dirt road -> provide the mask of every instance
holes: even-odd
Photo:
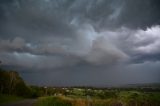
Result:
[[[31,99],[29,100],[25,100],[14,103],[6,104],[0,106],[33,106],[36,101],[36,99]]]

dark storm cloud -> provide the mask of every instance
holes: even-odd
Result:
[[[160,44],[160,16],[159,12],[160,8],[160,4],[158,0],[0,0],[0,60],[3,61],[3,66],[19,67],[24,70],[37,70],[41,73],[46,69],[60,77],[53,78],[53,79],[58,80],[61,76],[66,80],[68,79],[67,85],[82,84],[86,81],[86,84],[92,84],[91,80],[95,80],[96,86],[100,82],[105,83],[109,83],[105,80],[115,83],[120,79],[125,82],[127,79],[122,78],[125,73],[129,77],[133,74],[128,70],[139,70],[134,73],[135,77],[140,69],[144,70],[139,74],[139,81],[146,80],[159,81],[153,78],[154,75],[146,78],[150,73],[149,70],[155,70],[159,75],[158,69],[158,65],[154,66],[153,63],[159,64]],[[153,65],[152,69],[148,69],[148,74],[146,73],[144,78],[140,79],[148,64]],[[117,80],[113,81],[112,77],[118,76]],[[98,71],[101,71],[99,77],[96,77]],[[56,72],[60,67],[63,71]],[[135,64],[140,64],[137,69]],[[87,75],[91,75],[91,78],[88,78]],[[52,78],[48,77],[51,81]],[[120,70],[125,70],[124,72]]]
[[[160,3],[157,2],[157,0],[125,0],[125,1],[124,5],[123,10],[120,15],[118,20],[118,24],[121,25],[128,26],[132,28],[145,28],[149,26],[160,24],[160,15],[158,11],[160,9],[159,6],[160,8]]]
[[[98,86],[102,87],[111,86],[116,86],[125,84],[144,83],[154,83],[159,82],[160,79],[159,76],[160,75],[159,68],[160,63],[158,62],[153,62],[155,63],[149,62],[144,62],[146,63],[137,64],[133,64],[126,66],[117,66],[113,68],[99,67],[82,66],[80,67],[75,66],[73,67],[56,69],[55,71],[41,72],[38,73],[33,71],[32,73],[21,73],[21,74],[28,82],[29,83],[43,85],[47,85],[66,86]],[[98,73],[97,71],[98,69]]]

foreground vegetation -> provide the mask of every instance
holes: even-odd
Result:
[[[24,98],[12,95],[10,95],[0,94],[0,106],[1,104],[10,103],[23,100]]]
[[[106,93],[107,96],[105,98],[101,98],[98,96],[88,96],[84,97],[76,95],[72,96],[71,95],[65,96],[63,95],[59,96],[41,97],[38,100],[36,104],[36,106],[160,106],[160,92],[151,92],[145,93],[147,92],[131,91],[115,91],[115,95],[114,96]],[[96,91],[95,94],[100,91]],[[102,91],[101,93],[105,92],[106,91]]]
[[[0,69],[0,104],[9,103],[18,101],[23,100],[23,99],[32,97],[33,94],[31,88],[25,84],[25,83],[22,78],[21,78],[17,72],[13,71],[6,70]]]
[[[22,78],[21,78],[17,72],[13,71],[10,71],[6,70],[8,71],[1,69],[0,70],[0,94],[13,95],[15,95],[23,97],[31,97],[32,95],[32,91],[30,87],[26,85]]]
[[[102,88],[82,87],[70,87],[66,88],[60,87],[62,88],[50,87],[46,87],[30,86],[25,84],[25,83],[18,73],[14,71],[12,71],[0,69],[0,104],[5,103],[9,103],[14,101],[18,101],[27,98],[38,98],[38,99],[35,106],[160,106],[160,87],[159,85],[153,86],[149,85],[149,86],[138,86],[130,87],[132,86],[126,87],[127,86],[120,88]]]

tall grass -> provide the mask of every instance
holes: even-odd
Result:
[[[68,98],[62,96],[60,97],[45,97],[39,98],[36,104],[36,106],[121,106],[123,105],[119,102],[115,100],[104,100],[96,99],[90,100],[84,99],[78,98],[80,99]]]
[[[67,100],[55,97],[43,97],[39,98],[36,104],[36,106],[72,106],[71,102]]]
[[[134,91],[125,91],[117,94],[117,97],[108,98],[104,99],[98,99],[93,97],[89,99],[85,98],[74,98],[63,96],[49,97],[45,97],[39,98],[36,104],[36,106],[160,106],[160,93],[145,93]]]

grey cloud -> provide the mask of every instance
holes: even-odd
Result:
[[[23,50],[24,46],[25,48],[25,43],[24,39],[18,37],[14,38],[11,42],[11,40],[4,40],[0,39],[0,48],[1,52],[4,51],[13,51],[11,50],[19,51]]]
[[[145,29],[132,29],[124,27],[116,29],[117,30],[108,30],[102,33],[101,35],[107,35],[107,40],[108,38],[111,43],[112,41],[111,45],[112,44],[119,49],[129,56],[128,60],[132,59],[136,61],[137,60],[141,60],[141,62],[143,62],[147,60],[149,61],[156,60],[158,61],[160,59],[156,57],[158,57],[160,52],[159,50],[160,44],[159,46],[160,38],[159,40],[160,36],[159,34],[160,29],[159,25],[154,25],[156,26],[152,26]],[[122,57],[124,56],[119,56]],[[107,45],[106,43],[105,45]]]
[[[104,37],[100,37],[98,38],[93,42],[92,49],[89,55],[86,55],[89,57],[86,57],[87,61],[88,61],[95,64],[108,64],[112,63],[111,64],[115,63],[120,60],[124,60],[128,58],[128,56],[124,53],[109,42],[109,40],[108,40]]]
[[[116,66],[111,68],[99,67],[93,67],[79,66],[71,67],[66,69],[66,68],[55,69],[55,71],[53,71],[37,73],[33,71],[32,73],[24,73],[22,72],[21,74],[25,80],[29,83],[43,85],[47,85],[66,86],[97,86],[101,87],[112,86],[116,86],[126,84],[135,84],[140,83],[138,84],[145,83],[158,83],[160,80],[159,76],[160,74],[159,69],[160,63],[158,62],[144,62],[146,63],[136,64],[131,64],[128,66],[124,65]]]
[[[121,28],[116,30],[110,31],[105,31],[100,33],[96,32],[95,31],[91,25],[85,24],[82,28],[76,31],[77,37],[68,39],[56,37],[44,39],[44,41],[39,44],[33,45],[29,43],[27,43],[21,38],[16,38],[11,41],[7,40],[1,40],[1,47],[0,45],[1,50],[6,51],[12,51],[12,53],[16,52],[23,53],[28,53],[33,55],[52,56],[54,57],[54,55],[63,56],[60,58],[64,58],[66,62],[68,58],[72,58],[76,60],[75,63],[79,63],[81,61],[85,61],[89,63],[89,64],[102,65],[108,64],[109,65],[114,64],[119,62],[119,63],[127,61],[130,59],[135,61],[138,60],[144,61],[147,59],[153,61],[152,57],[157,57],[159,52],[159,30],[160,32],[159,26],[154,26],[145,30],[142,29],[134,30],[129,29],[125,28]],[[63,61],[62,63],[62,67],[64,65]],[[44,65],[43,67],[49,67]],[[150,58],[145,58],[148,56]],[[52,61],[57,61],[56,59]],[[49,58],[51,57],[47,57],[45,58]],[[159,58],[156,59],[159,60]]]
[[[145,30],[140,29],[136,31],[127,39],[127,43],[131,45],[130,48],[132,49],[130,49],[133,53],[132,52],[133,56],[133,60],[138,61],[139,61],[143,62],[147,60],[150,61],[158,61],[159,59],[160,50],[159,49],[160,45],[159,41],[160,43],[160,37],[159,32],[160,34],[160,28],[158,24],[157,26],[153,26],[149,28],[148,28]]]
[[[159,3],[155,0],[125,0],[123,8],[123,10],[122,10],[117,22],[118,22],[119,25],[128,26],[126,27],[135,28],[141,28],[145,29],[148,26],[157,25],[155,24],[160,24],[160,14],[158,13],[157,12],[158,8],[157,8],[160,4],[160,3]]]
[[[23,69],[34,69],[35,71],[38,70],[45,70],[43,69],[49,70],[60,67],[65,66],[71,66],[75,64],[75,63],[79,61],[78,60],[74,58],[58,56],[59,55],[52,56],[36,55],[31,54],[27,53],[19,53],[16,52],[12,53],[0,53],[1,61],[3,61],[2,65],[4,66],[8,65],[7,66],[19,67]]]
[[[41,1],[43,0],[37,1],[30,0],[26,1],[18,1],[16,0],[16,1],[4,4],[0,7],[3,9],[2,15],[4,14],[6,18],[4,19],[3,26],[4,30],[9,29],[3,33],[10,35],[10,33],[14,34],[17,36],[22,36],[26,37],[30,36],[37,38],[34,36],[48,36],[53,36],[51,35],[58,36],[64,36],[75,35],[74,30],[76,30],[70,23],[75,19],[77,19],[78,24],[84,23],[88,23],[92,25],[96,30],[100,30],[108,28],[108,29],[111,28],[124,26],[143,27],[150,26],[158,22],[159,22],[159,18],[158,14],[154,14],[156,10],[158,4],[155,3],[149,0],[145,1],[137,1],[128,0],[130,1],[120,0],[102,0],[98,1],[92,0],[86,1],[84,0],[80,1],[76,0],[70,1]],[[146,8],[150,10],[146,11]],[[153,17],[151,16],[155,16],[155,18]],[[136,16],[137,18],[133,17]],[[142,18],[145,17],[145,19]],[[156,7],[154,8],[151,7]],[[138,13],[136,12],[139,11]]]
[[[139,47],[136,48],[136,50],[143,53],[150,54],[158,53],[160,52],[158,48],[160,47],[160,34],[159,36],[160,30],[160,26],[154,26],[150,28],[147,28],[147,29],[143,31],[144,30],[137,31],[137,33],[135,35],[136,39],[135,37],[136,40],[135,41],[136,44],[139,44]]]
[[[52,56],[63,56],[60,58],[64,58],[66,62],[68,58],[72,58],[76,60],[75,63],[78,63],[82,61],[88,62],[90,64],[99,65],[103,65],[107,64],[109,65],[129,61],[127,60],[136,61],[134,62],[141,60],[142,62],[147,60],[146,59],[149,61],[155,60],[159,53],[159,30],[160,32],[159,26],[154,26],[145,30],[141,29],[136,30],[132,30],[127,28],[121,28],[113,31],[109,30],[99,33],[94,30],[92,26],[85,24],[85,25],[76,31],[77,37],[65,39],[66,38],[53,37],[45,39],[41,43],[37,44],[31,44],[26,42],[21,38],[16,38],[11,41],[7,40],[1,40],[1,47],[0,45],[1,50],[6,52],[9,51],[13,53],[15,52],[24,53],[28,53],[33,55]],[[63,61],[62,63],[62,67],[64,65]],[[43,67],[48,67],[44,65]],[[49,58],[51,57],[47,57],[45,58]],[[53,61],[57,61],[56,59]],[[159,58],[156,59],[159,60]]]
[[[62,42],[55,44],[51,42],[44,42],[41,44],[35,45],[35,46],[25,42],[24,40],[20,38],[16,38],[12,41],[3,41],[1,44],[1,50],[3,50],[5,52],[10,52],[14,54],[16,51],[17,53],[16,57],[17,56],[18,58],[18,54],[21,58],[23,56],[25,57],[21,59],[24,60],[25,60],[25,58],[32,60],[33,57],[36,57],[40,59],[41,60],[43,60],[43,58],[40,58],[41,57],[46,56],[47,59],[45,61],[52,65],[50,61],[48,61],[49,58],[53,57],[58,55],[59,56],[64,60],[60,62],[62,65],[62,66],[68,64],[69,62],[65,64],[64,63],[63,61],[68,61],[69,58],[75,59],[77,61],[72,61],[76,63],[81,61],[85,61],[89,63],[90,64],[97,65],[110,64],[114,64],[121,61],[122,62],[121,60],[124,60],[128,58],[127,54],[126,54],[122,51],[115,46],[117,45],[112,44],[104,35],[100,35],[99,33],[94,32],[94,30],[93,30],[88,26],[84,27],[88,30],[84,31],[86,30],[80,31],[78,32],[79,34],[78,40],[72,42],[69,40],[70,41],[68,44],[68,41],[65,45],[63,44],[65,40],[58,40]],[[45,65],[38,64],[44,68],[48,68],[48,65],[44,64]],[[24,65],[24,66],[27,65],[25,62],[20,63]],[[56,62],[59,60],[54,59],[52,62]],[[12,60],[13,61],[18,59],[16,58],[15,58],[10,60]],[[29,55],[24,55],[24,53],[31,54]],[[87,29],[88,27],[90,28],[88,29]],[[95,34],[95,36],[92,35]],[[13,55],[12,55],[13,57],[15,56]],[[32,63],[32,61],[29,62]],[[92,33],[91,35],[89,34]],[[72,45],[69,44],[71,43]],[[4,50],[2,49],[5,48]],[[9,57],[8,60],[10,59]]]
[[[118,83],[118,78],[125,82],[133,73],[138,76],[138,71],[142,70],[146,70],[146,66],[149,64],[153,65],[152,69],[157,71],[159,69],[158,65],[154,67],[153,63],[159,61],[159,55],[160,39],[159,35],[160,31],[159,22],[160,17],[159,10],[159,0],[86,0],[26,0],[28,1],[20,0],[0,0],[0,58],[3,62],[3,66],[22,67],[27,70],[41,70],[38,72],[42,73],[44,69],[48,70],[56,74],[54,79],[58,81],[59,77],[62,75],[66,80],[69,79],[66,83],[71,84],[82,84],[86,79],[86,84],[91,83],[93,79],[97,84],[101,81],[108,84],[107,79],[111,82]],[[147,81],[147,77],[151,73],[147,71],[149,74],[146,74],[145,78],[141,78],[143,72],[139,75],[139,82],[143,79]],[[158,81],[158,79],[153,79],[153,76],[149,76],[149,81]],[[117,80],[114,80],[108,76],[118,76]],[[97,72],[102,70],[101,74],[97,77]],[[122,78],[127,72],[128,78]],[[139,70],[134,73],[128,70]],[[92,78],[87,79],[87,75],[91,75]],[[132,64],[145,64],[140,66]],[[145,65],[146,61],[148,61],[147,65]],[[59,72],[55,70],[63,70]],[[125,72],[120,71],[125,69]],[[112,67],[119,67],[116,69]],[[97,79],[101,76],[101,79]],[[63,80],[61,84],[64,84]],[[77,79],[73,81],[72,79]],[[54,82],[55,84],[59,82]]]

